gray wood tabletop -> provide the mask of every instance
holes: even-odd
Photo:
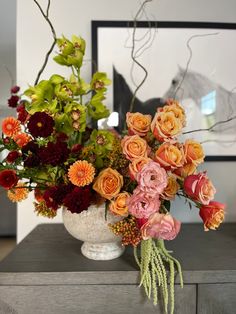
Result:
[[[39,279],[42,284],[56,284],[68,282],[76,284],[99,283],[138,283],[138,269],[134,260],[132,248],[128,247],[125,252],[120,258],[109,261],[97,261],[89,260],[81,254],[80,249],[82,243],[69,235],[62,224],[41,224],[36,227],[16,248],[13,252],[0,263],[0,283],[8,282],[17,284],[18,280],[29,283],[29,279],[32,284]],[[228,224],[224,223],[217,231],[204,232],[201,224],[184,224],[179,235],[174,241],[166,241],[166,246],[181,263],[184,274],[185,283],[203,283],[226,282],[236,282],[236,223]],[[19,276],[7,276],[16,272]]]

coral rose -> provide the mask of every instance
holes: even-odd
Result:
[[[166,112],[173,112],[176,118],[181,121],[182,126],[184,127],[186,124],[186,117],[184,108],[180,105],[178,101],[173,99],[169,99],[166,101],[166,105],[163,107],[163,111]],[[157,109],[160,110],[161,110],[161,108]]]
[[[127,200],[130,195],[128,192],[122,192],[117,195],[114,200],[112,200],[109,207],[110,211],[117,215],[122,216],[127,216],[128,212],[128,207],[126,203]]]
[[[161,166],[167,170],[171,170],[180,167],[182,167],[184,163],[184,159],[182,146],[177,144],[163,143],[157,150],[155,153],[155,159]]]
[[[121,144],[123,151],[123,152],[128,160],[132,161],[134,159],[141,157],[147,157],[150,151],[150,149],[146,141],[137,135],[132,135],[134,136],[126,136],[122,139]]]
[[[197,166],[204,161],[204,157],[205,157],[203,149],[200,143],[196,141],[189,139],[187,140],[186,140],[183,146],[184,154],[185,158],[187,162],[192,163]]]
[[[141,227],[141,231],[143,239],[146,240],[151,238],[155,238],[165,240],[172,240],[176,237],[180,230],[181,225],[180,221],[179,221],[174,218],[169,214],[161,214],[157,212],[151,215],[146,223]]]
[[[152,159],[145,157],[139,157],[141,158],[133,159],[131,164],[130,162],[129,165],[129,173],[131,180],[135,180],[136,178],[137,173],[141,171],[142,167],[150,161],[152,160]]]
[[[151,115],[144,115],[138,112],[134,113],[132,113],[128,112],[126,115],[126,121],[128,129],[130,135],[138,135],[142,137],[146,135],[149,132],[151,123],[151,119],[152,119]]]
[[[10,189],[16,185],[18,181],[18,178],[15,171],[10,169],[6,169],[1,171],[0,172],[0,184],[3,188],[8,189]]]
[[[225,213],[225,204],[219,203],[221,202],[212,201],[207,205],[205,205],[200,208],[199,214],[202,219],[204,223],[204,227],[205,231],[208,231],[210,229],[214,230],[219,227],[219,225],[223,222]]]
[[[99,174],[95,180],[95,182],[93,185],[93,189],[103,197],[110,200],[114,197],[118,195],[122,186],[123,186],[123,176],[118,173],[119,172],[111,168],[107,168],[103,170],[99,173]]]
[[[161,195],[162,198],[166,200],[172,200],[174,199],[176,194],[180,188],[180,186],[177,181],[175,177],[173,175],[169,175],[171,176],[168,176],[168,182],[167,187],[166,187]]]
[[[158,194],[162,193],[165,188],[167,185],[167,175],[165,170],[157,163],[153,161],[151,161],[144,165],[141,170],[137,175],[137,181],[139,185],[139,189],[153,197],[154,197]]]
[[[153,197],[147,194],[138,188],[137,187],[134,191],[132,196],[127,199],[127,204],[129,211],[129,213],[136,217],[141,219],[143,218],[147,218],[153,213],[158,211],[160,207],[160,205],[159,194],[154,197]]]
[[[216,191],[215,188],[212,183],[207,176],[205,172],[194,175],[191,175],[185,178],[183,187],[186,194],[193,200],[199,202],[204,205],[208,205],[210,201],[214,198],[214,195]]]

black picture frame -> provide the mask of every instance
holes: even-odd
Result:
[[[226,23],[204,22],[184,22],[162,21],[138,21],[135,25],[137,29],[142,28],[146,29],[149,28],[158,28],[158,31],[162,29],[166,30],[170,33],[169,31],[174,29],[181,30],[181,29],[194,31],[191,34],[195,35],[199,32],[203,31],[211,33],[216,31],[221,34],[225,32],[226,35],[228,30],[235,31],[230,33],[236,36],[236,23]],[[99,57],[98,53],[101,42],[99,42],[99,32],[102,30],[107,28],[112,30],[125,29],[132,29],[134,26],[134,21],[103,21],[97,20],[92,22],[92,61],[92,74],[97,70],[104,71],[104,69],[100,69],[99,64]],[[235,154],[230,154],[224,153],[219,155],[215,154],[207,154],[205,161],[236,161],[236,138],[235,140]],[[236,74],[235,78],[234,87],[236,84]],[[194,134],[190,137],[194,138],[196,136]],[[236,40],[235,42],[235,52],[236,50]],[[236,102],[235,105],[235,114],[236,112]],[[231,150],[233,145],[230,145]],[[187,47],[185,44],[185,50]],[[233,80],[232,85],[233,87]],[[236,131],[235,134],[236,137]]]

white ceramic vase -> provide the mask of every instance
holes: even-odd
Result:
[[[74,237],[84,242],[81,247],[81,251],[83,255],[90,259],[97,260],[109,260],[114,259],[122,255],[124,248],[121,244],[121,239],[117,236],[109,229],[108,224],[113,223],[119,221],[120,218],[115,216],[108,212],[105,220],[105,206],[95,207],[97,206],[90,206],[87,210],[80,213],[72,213],[65,208],[63,208],[62,213],[63,222],[65,227],[70,234]]]

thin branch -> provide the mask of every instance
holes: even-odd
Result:
[[[191,40],[196,39],[194,38],[199,38],[213,35],[217,35],[220,33],[210,33],[206,34],[197,34],[192,36],[188,39],[187,44],[186,44],[189,51],[189,56],[185,69],[183,76],[175,91],[173,99],[174,98],[175,100],[178,91],[180,90],[187,73],[188,73],[190,63],[192,59],[193,52],[191,47],[190,44]]]
[[[51,30],[54,40],[50,48],[45,57],[44,63],[43,64],[41,68],[38,73],[37,77],[35,81],[35,85],[37,85],[38,81],[39,81],[40,77],[46,66],[50,55],[53,50],[53,49],[56,44],[57,36],[56,38],[56,33],[52,24],[48,16],[49,15],[50,1],[51,0],[48,0],[47,13],[45,14],[42,8],[38,2],[37,0],[33,0],[38,7],[41,13],[49,25],[51,29]]]
[[[145,67],[138,61],[137,60],[135,56],[135,38],[137,27],[137,21],[138,17],[142,11],[143,11],[145,6],[148,2],[152,2],[152,0],[145,0],[141,5],[134,18],[134,29],[132,35],[132,42],[131,57],[134,63],[140,67],[144,72],[144,77],[140,83],[136,88],[133,94],[133,96],[130,105],[129,111],[131,112],[133,111],[134,103],[137,93],[140,88],[144,83],[145,82],[148,75],[148,73]]]
[[[51,1],[49,0],[48,1],[48,3],[46,12],[46,16],[49,17],[49,13]]]
[[[190,131],[183,132],[183,134],[187,134],[199,132],[207,131],[211,132],[209,131],[214,131],[214,128],[219,125],[229,122],[236,119],[236,115],[232,116],[232,117],[225,120],[222,120],[215,123],[210,127],[208,128],[203,128]]]

